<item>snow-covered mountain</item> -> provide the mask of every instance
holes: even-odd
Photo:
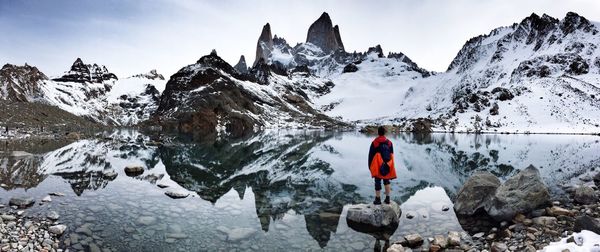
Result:
[[[155,72],[119,79],[105,67],[96,64],[86,65],[79,58],[64,75],[51,80],[34,67],[6,65],[0,72],[0,97],[5,100],[49,103],[69,112],[102,123],[116,125],[134,125],[151,118],[149,123],[180,131],[207,134],[223,132],[240,133],[265,128],[337,127],[355,123],[359,125],[392,124],[403,130],[423,131],[596,133],[600,132],[600,25],[590,21],[570,11],[563,19],[534,14],[513,25],[494,29],[488,34],[469,39],[444,73],[426,71],[401,52],[385,54],[380,44],[362,52],[346,52],[341,36],[341,28],[333,23],[328,13],[323,13],[308,29],[306,41],[292,46],[282,37],[274,34],[269,23],[263,26],[257,42],[256,57],[252,65],[247,65],[243,55],[234,67],[213,53],[180,70],[167,81]]]
[[[28,65],[18,66],[7,64],[0,70],[0,99],[17,102],[38,102],[58,107],[63,110],[101,124],[126,126],[135,124],[146,119],[156,110],[160,94],[166,82],[163,76],[159,74],[154,70],[146,74],[140,74],[127,78],[119,79],[104,66],[96,64],[85,64],[79,57],[73,64],[70,69],[61,76],[51,79],[36,68]]]

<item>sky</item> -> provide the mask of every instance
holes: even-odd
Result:
[[[401,0],[371,1],[338,0],[313,1],[261,0],[251,1],[231,0],[209,1],[174,0],[0,0],[0,64],[10,63],[20,65],[25,63],[36,66],[50,77],[57,76],[68,70],[76,58],[80,57],[86,63],[97,63],[105,66],[119,77],[125,77],[155,69],[168,77],[183,67],[193,63],[213,49],[225,60],[234,65],[243,53],[249,65],[254,61],[257,40],[264,24],[270,22],[272,33],[286,39],[291,46],[306,40],[308,28],[323,12],[328,12],[334,24],[339,25],[341,37],[347,51],[366,51],[369,47],[380,44],[385,52],[403,52],[421,67],[434,71],[444,71],[463,45],[469,38],[488,33],[495,28],[519,22],[532,13],[545,14],[562,19],[568,11],[573,11],[593,21],[600,21],[600,0]]]

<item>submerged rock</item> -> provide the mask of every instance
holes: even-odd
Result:
[[[477,172],[468,179],[458,193],[454,205],[455,213],[461,215],[472,215],[479,209],[485,209],[494,195],[497,189],[501,184],[500,180],[496,176],[489,172]]]
[[[12,198],[11,198],[9,202],[9,205],[13,205],[18,207],[19,208],[25,208],[29,207],[33,205],[35,201],[32,197],[26,196],[17,196]]]
[[[544,206],[550,202],[550,196],[548,188],[541,179],[538,169],[531,165],[516,175],[510,178],[503,184],[497,188],[494,198],[487,209],[487,213],[496,220],[510,220],[518,213],[526,213]]]
[[[392,201],[391,204],[383,204],[379,205],[367,204],[363,204],[353,205],[348,208],[347,215],[347,222],[350,227],[358,231],[367,233],[376,232],[385,229],[396,229],[398,225],[401,212],[399,205]]]

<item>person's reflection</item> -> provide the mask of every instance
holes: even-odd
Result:
[[[390,245],[389,243],[389,239],[384,240],[384,242],[385,242],[383,247],[381,247],[381,243],[379,242],[382,240],[376,239],[376,241],[374,247],[374,252],[386,252]]]

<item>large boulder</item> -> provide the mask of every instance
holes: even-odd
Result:
[[[490,216],[497,220],[510,220],[518,213],[526,213],[544,206],[550,202],[550,196],[548,188],[541,179],[538,169],[531,165],[514,176],[510,178],[502,185],[497,188],[494,198],[490,202],[487,212]]]
[[[455,212],[459,215],[472,215],[479,209],[485,209],[487,205],[494,196],[496,190],[501,184],[500,180],[496,176],[491,173],[486,171],[482,171],[474,174],[468,179],[458,193],[454,205]]]
[[[575,232],[580,232],[583,230],[587,230],[591,231],[595,233],[600,233],[600,221],[587,215],[582,215],[584,216],[579,217],[575,220],[574,229]]]
[[[382,205],[365,204],[351,205],[348,209],[346,219],[349,227],[359,232],[374,234],[380,234],[385,237],[387,234],[391,235],[397,229],[399,222],[399,217],[401,214],[401,210],[398,204],[392,201],[391,204],[380,204]]]
[[[598,201],[598,197],[596,193],[592,187],[588,186],[579,186],[575,191],[574,199],[577,203],[589,205],[587,204],[593,204],[597,202]]]
[[[31,206],[35,203],[35,201],[32,197],[26,196],[16,196],[12,198],[11,198],[9,202],[9,205],[13,206],[17,206],[19,208],[27,208]]]

